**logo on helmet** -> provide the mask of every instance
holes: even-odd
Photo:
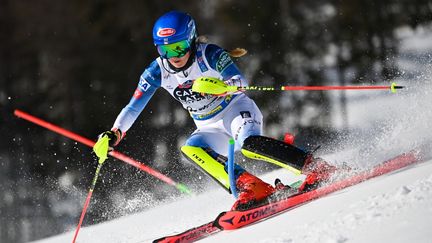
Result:
[[[176,30],[172,28],[163,28],[158,30],[157,35],[160,37],[166,37],[174,35],[176,32]]]

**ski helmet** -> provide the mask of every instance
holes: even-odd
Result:
[[[159,18],[156,22],[153,28],[153,39],[154,43],[158,48],[159,53],[163,56],[171,54],[166,52],[166,50],[160,50],[160,48],[169,44],[178,43],[182,45],[175,47],[179,48],[183,48],[183,50],[190,50],[194,46],[194,42],[197,36],[195,22],[192,17],[188,14],[183,12],[177,11],[170,11]],[[174,54],[171,55],[175,56]]]

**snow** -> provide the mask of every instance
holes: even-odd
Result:
[[[430,155],[425,161],[389,174],[375,178],[311,202],[264,221],[233,231],[224,231],[201,241],[204,242],[334,242],[432,242],[432,161]],[[431,144],[432,130],[432,111],[430,107],[432,103],[431,60],[418,60],[410,58],[410,54],[415,54],[420,50],[409,48],[417,44],[424,50],[422,54],[430,57],[432,49],[431,35],[420,32],[418,38],[411,38],[412,34],[401,29],[402,53],[398,61],[404,75],[397,82],[408,87],[397,94],[385,93],[368,93],[348,92],[349,121],[348,126],[358,128],[358,133],[341,138],[346,144],[338,144],[340,150],[321,156],[327,160],[335,162],[348,162],[352,166],[371,166],[422,144]],[[233,203],[234,198],[219,187],[202,194],[177,199],[136,214],[96,225],[82,228],[78,237],[78,242],[94,242],[131,243],[148,242],[161,237],[181,232],[213,220],[221,212],[229,209]],[[296,178],[284,170],[279,170],[261,176],[265,181],[271,182],[277,177],[282,178],[285,183]],[[74,227],[69,232],[36,242],[41,243],[72,242]]]
[[[269,219],[235,231],[224,231],[201,241],[203,242],[388,242],[430,242],[432,235],[430,228],[432,224],[432,159],[402,170],[373,179],[306,204]],[[234,200],[222,190],[214,191],[160,206],[135,215],[125,217],[109,222],[81,229],[77,242],[110,242],[127,243],[148,242],[166,235],[181,232],[185,230],[208,222],[216,217],[221,211],[228,210]],[[73,230],[68,233],[37,242],[43,243],[68,242],[73,238]],[[269,180],[281,171],[265,175],[264,179]]]

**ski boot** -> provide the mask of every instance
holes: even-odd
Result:
[[[320,158],[315,158],[310,154],[309,154],[302,169],[302,173],[306,175],[306,178],[302,185],[299,187],[299,191],[306,192],[317,188],[320,184],[324,183],[329,182],[334,174],[339,169],[335,166],[331,165],[322,159]]]
[[[269,196],[275,192],[275,189],[271,185],[266,183],[257,177],[245,171],[239,175],[236,181],[236,186],[239,193],[237,200],[232,207],[231,210],[243,210],[251,208],[257,206],[264,201]]]
[[[279,201],[295,195],[300,193],[297,187],[292,187],[289,185],[284,185],[278,177],[276,180],[275,178],[275,192],[271,195],[268,197],[267,201],[270,203]]]

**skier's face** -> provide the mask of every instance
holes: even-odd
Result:
[[[173,65],[176,68],[181,68],[185,66],[190,56],[190,51],[188,51],[184,56],[180,57],[173,57],[168,59],[168,60],[172,66]]]
[[[190,56],[191,45],[190,44],[188,40],[182,40],[174,43],[161,45],[157,45],[157,48],[158,52],[162,58],[167,59],[170,63],[172,65],[176,68],[181,68],[185,66]]]

